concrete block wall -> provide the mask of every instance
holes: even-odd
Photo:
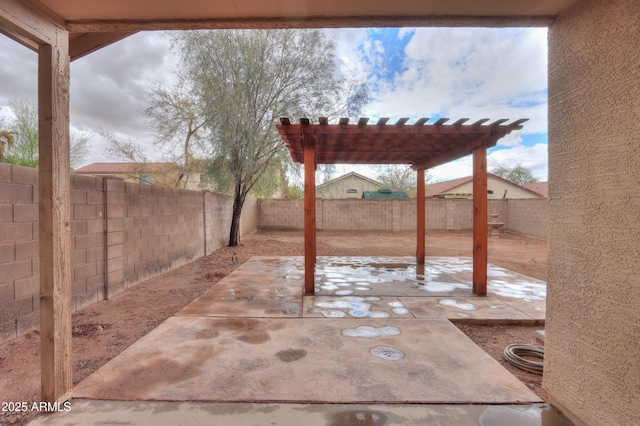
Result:
[[[10,339],[33,328],[39,321],[39,288],[38,271],[39,267],[38,226],[38,204],[37,174],[29,173],[29,169],[0,163],[0,341]]]
[[[204,255],[204,217],[203,193],[172,188],[125,182],[121,180],[105,178],[107,206],[107,242],[108,298],[130,286],[153,276],[182,265]]]
[[[260,206],[259,211],[259,223],[260,229],[269,230],[304,230],[304,203],[302,199],[262,199],[258,201]],[[319,205],[323,200],[318,200],[316,204],[317,222],[321,222]]]
[[[317,211],[321,211],[321,221],[318,216],[316,224],[318,230],[341,230],[364,231],[371,230],[372,224],[377,224],[378,230],[391,232],[393,223],[393,200],[339,199],[341,200],[318,200]]]
[[[222,246],[228,244],[229,238],[229,232],[231,224],[233,203],[233,198],[221,194],[205,192],[204,195],[205,214],[206,226],[205,231],[206,249],[207,255]]]
[[[105,298],[105,225],[105,210],[104,179],[81,175],[71,175],[71,197],[72,281],[72,310],[76,310]],[[37,177],[37,173],[35,169],[33,174]]]
[[[316,226],[318,230],[339,230],[392,232],[415,231],[417,225],[416,214],[416,200],[323,199],[316,202]],[[489,201],[488,213],[495,211],[500,214],[497,221],[505,223],[504,229],[516,233],[546,239],[547,218],[547,199],[530,200],[501,199]],[[469,231],[473,229],[472,219],[473,205],[472,200],[460,199],[427,199],[426,204],[426,226],[428,230]],[[303,200],[259,200],[259,228],[263,230],[291,230],[300,231],[304,229]],[[521,219],[517,215],[526,216]]]
[[[507,214],[510,231],[515,233],[543,239],[547,238],[548,218],[548,203],[546,198],[544,203],[536,199],[522,199],[520,200],[509,200],[507,203]]]
[[[241,236],[250,234],[256,232],[259,228],[260,213],[259,212],[259,203],[258,199],[252,198],[247,198],[243,206],[243,211],[241,219]],[[233,203],[231,203],[231,212],[232,210]],[[228,244],[228,237],[227,240],[225,244]],[[229,229],[228,227],[223,229]]]
[[[139,282],[184,264],[227,244],[234,198],[226,195],[128,183],[116,178],[106,178],[72,174],[71,181],[72,307],[73,311],[112,296]],[[38,174],[36,169],[0,164],[0,342],[14,338],[39,327],[39,315]],[[258,229],[259,205],[255,199],[247,199],[244,206],[241,224],[241,235],[252,233]]]

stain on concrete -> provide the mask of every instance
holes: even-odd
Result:
[[[262,321],[253,319],[237,318],[232,318],[228,319],[223,319],[218,322],[220,327],[238,334],[234,337],[240,341],[252,344],[259,344],[267,342],[271,339],[267,325]]]
[[[388,415],[380,411],[368,410],[351,410],[331,414],[328,424],[332,426],[367,426],[390,425]]]
[[[391,347],[383,346],[377,346],[370,349],[371,355],[387,360],[392,361],[396,361],[401,359],[405,356],[403,352],[397,349]]]
[[[115,378],[114,382],[117,383],[120,390],[120,397],[123,399],[133,399],[168,384],[173,384],[185,381],[197,376],[201,373],[201,368],[205,362],[213,356],[213,348],[205,347],[196,350],[192,352],[192,356],[182,362],[161,357],[153,359],[152,362],[142,367],[136,368],[125,376]]]
[[[244,359],[239,362],[238,367],[238,371],[245,372],[251,372],[261,370],[269,367],[271,364],[268,359],[264,358],[259,358],[255,359]]]
[[[205,340],[209,339],[213,339],[219,336],[219,334],[216,330],[210,329],[203,329],[195,333],[194,337],[197,339],[201,339]]]
[[[299,360],[307,356],[307,351],[303,349],[286,349],[288,350],[279,351],[276,355],[281,361],[286,362],[291,362]]]

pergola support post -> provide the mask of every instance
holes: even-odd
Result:
[[[416,211],[417,217],[417,239],[416,262],[419,265],[425,265],[425,234],[426,230],[425,215],[425,173],[424,169],[419,169],[417,172],[417,207]]]
[[[315,274],[316,252],[316,204],[315,181],[316,158],[315,157],[315,140],[313,136],[308,134],[303,134],[304,166],[304,250],[305,276],[305,295],[313,295],[315,291]]]
[[[487,183],[487,145],[486,142],[473,151],[473,293],[477,295],[486,295],[487,291],[488,240],[488,214]]]
[[[71,240],[69,136],[69,39],[67,30],[57,29],[55,40],[50,44],[40,44],[38,58],[39,167],[39,243],[41,370],[41,400],[50,403],[60,402],[69,399],[72,385],[71,322]]]

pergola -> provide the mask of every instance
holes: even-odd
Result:
[[[498,140],[514,130],[519,130],[527,119],[520,119],[508,124],[509,119],[501,119],[489,124],[487,118],[465,125],[469,119],[463,118],[447,125],[449,118],[440,118],[429,124],[429,118],[420,118],[412,125],[406,125],[409,118],[400,118],[395,124],[387,125],[389,118],[380,118],[375,125],[368,125],[369,118],[360,118],[356,125],[350,125],[348,117],[340,119],[338,124],[329,124],[327,118],[320,117],[317,124],[312,124],[308,118],[300,118],[300,124],[292,124],[288,118],[281,118],[280,124],[276,126],[294,161],[304,164],[304,178],[305,294],[314,294],[314,281],[316,257],[316,221],[315,172],[317,164],[409,164],[417,173],[417,236],[416,263],[423,266],[425,262],[425,170],[471,154],[473,159],[473,294],[486,295],[487,288],[488,236],[487,168],[486,163],[487,148],[495,146]]]

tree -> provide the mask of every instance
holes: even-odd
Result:
[[[14,135],[13,146],[7,150],[6,161],[14,164],[31,167],[37,167],[38,163],[38,111],[37,104],[31,102],[25,99],[16,98],[9,101],[9,106],[14,119],[10,121],[10,128]]]
[[[5,121],[4,117],[0,117],[0,161],[4,161],[6,151],[12,147],[14,142],[14,133],[8,130],[9,128]]]
[[[185,187],[190,175],[194,171],[204,172],[200,166],[203,162],[195,160],[204,156],[204,143],[208,138],[207,117],[192,86],[192,82],[188,79],[181,75],[177,84],[172,88],[167,88],[161,85],[154,86],[148,93],[144,109],[148,119],[148,124],[152,134],[155,138],[154,145],[168,150],[173,157],[173,161],[178,164],[179,172],[175,185]]]
[[[407,191],[417,185],[417,172],[408,165],[390,164],[392,165],[387,165],[378,167],[378,173],[376,179],[387,188],[397,191]],[[429,180],[428,176],[425,172],[425,181]]]
[[[105,149],[105,154],[110,157],[116,158],[125,162],[142,163],[147,163],[147,157],[145,151],[137,141],[130,139],[122,139],[112,132],[101,128],[98,132],[102,138],[104,138],[107,142],[107,146]]]
[[[214,30],[201,32],[181,32],[173,41],[181,55],[185,74],[192,82],[208,117],[207,126],[211,133],[211,173],[218,178],[219,188],[227,187],[234,197],[233,213],[230,230],[229,246],[237,246],[242,208],[247,195],[253,189],[263,187],[267,181],[284,183],[292,165],[289,155],[274,126],[280,117],[315,117],[324,116],[332,118],[357,114],[368,98],[366,86],[335,79],[334,45],[318,30]]]
[[[70,135],[70,165],[71,169],[75,169],[81,164],[83,163],[89,154],[89,148],[88,144],[92,136],[90,133],[82,132],[72,132]]]
[[[523,184],[539,182],[539,179],[535,177],[530,169],[519,163],[512,167],[500,165],[492,169],[492,173],[519,185],[523,185]]]
[[[8,125],[9,131],[0,131],[0,139],[6,139],[6,150],[3,142],[0,159],[9,163],[29,167],[38,167],[38,108],[36,104],[24,99],[13,99],[8,102],[13,116]],[[75,132],[70,134],[70,167],[74,168],[83,162],[89,153],[88,144],[92,134]],[[8,134],[9,139],[4,134]]]

